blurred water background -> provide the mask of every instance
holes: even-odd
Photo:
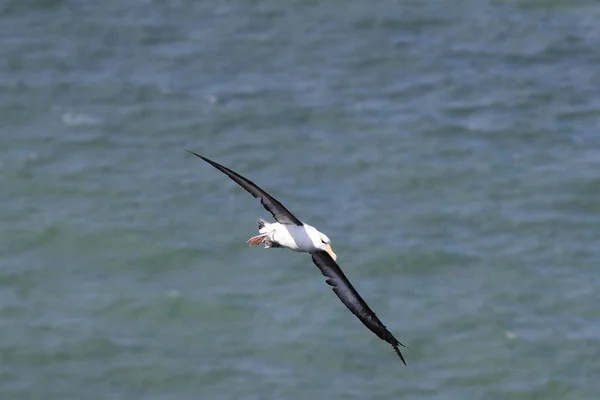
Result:
[[[286,0],[174,1],[2,0],[0,8],[0,399],[558,399],[597,399],[600,394],[600,3],[589,0],[458,0],[436,1]],[[245,191],[183,149],[196,150],[251,178],[284,203],[295,215],[330,235],[345,273],[393,333],[407,345],[405,368],[389,347],[364,328],[333,295],[308,255],[247,247],[246,239],[256,233],[255,219],[270,216]]]

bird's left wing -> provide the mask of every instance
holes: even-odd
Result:
[[[406,347],[396,339],[361,297],[346,277],[341,269],[328,253],[322,251],[311,253],[313,261],[327,279],[326,283],[332,286],[333,291],[346,306],[361,322],[381,339],[391,344],[397,354],[406,366],[406,363],[402,354],[399,349],[399,346]]]
[[[194,152],[188,150],[188,152],[196,156],[210,164],[217,169],[222,172],[256,198],[260,198],[264,208],[272,214],[276,221],[282,224],[293,224],[301,227],[304,224],[297,218],[275,198],[259,187],[253,182],[232,170],[220,164]]]

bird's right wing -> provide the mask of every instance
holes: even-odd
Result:
[[[259,187],[253,182],[228,168],[223,166],[218,163],[196,153],[188,150],[188,152],[196,156],[210,164],[217,169],[222,172],[256,198],[260,198],[264,208],[272,214],[276,221],[282,224],[293,224],[301,227],[304,224],[299,220],[277,200]]]
[[[404,358],[399,349],[399,346],[406,347],[396,339],[361,297],[346,277],[341,269],[328,253],[323,251],[319,251],[311,253],[313,261],[327,279],[326,283],[332,286],[333,291],[344,304],[361,322],[381,339],[391,344],[397,354],[406,366]]]

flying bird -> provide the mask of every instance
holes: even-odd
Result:
[[[337,257],[331,247],[331,241],[326,235],[315,228],[301,221],[276,199],[248,179],[228,168],[197,153],[188,150],[188,152],[200,158],[222,172],[256,198],[260,198],[261,203],[265,209],[271,213],[276,222],[272,223],[259,219],[258,221],[259,235],[249,238],[248,243],[252,246],[263,244],[265,248],[287,248],[294,251],[310,253],[314,263],[326,278],[326,282],[343,303],[363,324],[381,339],[389,343],[406,366],[406,362],[398,346],[406,347],[396,339],[361,297],[344,274],[336,261]]]

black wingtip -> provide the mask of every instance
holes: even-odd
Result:
[[[218,169],[223,172],[225,172],[224,169],[229,171],[230,172],[228,169],[217,163],[197,153],[186,149],[187,152],[194,155],[199,158],[210,164],[214,167]]]
[[[194,155],[202,159],[204,159],[204,157],[190,150],[185,149],[185,151]]]
[[[401,360],[406,367],[407,365],[407,364],[402,354],[399,349],[397,344],[392,344],[392,346],[394,350]]]

